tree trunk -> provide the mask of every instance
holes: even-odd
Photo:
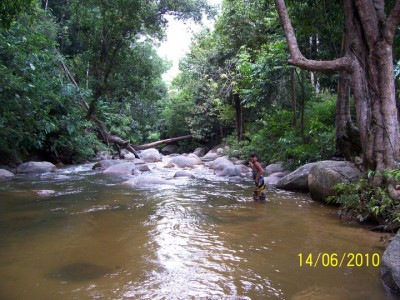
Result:
[[[378,1],[376,7],[371,7],[364,1],[354,1],[346,0],[345,4],[346,18],[346,27],[351,43],[346,55],[352,58],[352,70],[351,83],[355,101],[357,117],[357,122],[360,134],[365,169],[380,172],[386,169],[396,168],[399,157],[400,146],[394,80],[392,46],[395,29],[390,29],[390,23],[396,28],[400,14],[400,1],[398,1],[389,18],[385,17],[383,9],[384,2]],[[374,176],[370,182],[373,187],[382,184],[382,176]],[[397,19],[395,26],[393,18]]]
[[[344,0],[345,30],[349,40],[348,49],[343,57],[330,61],[319,61],[306,59],[299,50],[292,26],[283,0],[274,0],[287,38],[291,58],[289,63],[311,71],[341,71],[349,74],[352,91],[355,100],[357,123],[360,134],[364,167],[368,170],[373,170],[378,174],[384,170],[398,168],[400,146],[393,68],[393,60],[392,51],[394,36],[400,17],[400,0],[397,1],[389,16],[385,17],[385,0],[370,1],[366,0]],[[373,187],[383,183],[381,176],[374,176],[370,182]]]
[[[356,156],[362,155],[362,149],[358,129],[352,121],[350,106],[350,82],[351,78],[349,74],[343,71],[339,73],[337,92],[336,115],[336,150],[341,154],[343,154],[346,159],[350,160]],[[341,55],[345,55],[347,50],[349,51],[348,47],[350,44],[349,35],[344,34],[343,36],[341,50]]]
[[[134,149],[138,150],[142,150],[152,148],[159,145],[164,144],[168,144],[182,140],[187,139],[191,139],[192,137],[192,135],[187,135],[183,136],[172,138],[161,140],[154,142],[146,144],[140,145],[133,145]]]
[[[344,155],[345,158],[349,160],[353,158],[358,155],[362,154],[362,151],[358,129],[355,127],[351,119],[350,104],[350,76],[344,72],[340,72],[339,74],[336,109],[336,149],[339,153]]]

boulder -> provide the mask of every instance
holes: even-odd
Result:
[[[230,149],[230,147],[228,146],[218,146],[214,149],[218,155],[222,155],[227,153]]]
[[[281,162],[276,163],[272,164],[271,164],[266,167],[265,170],[265,174],[268,176],[274,173],[280,172],[284,172],[285,171],[283,167]]]
[[[201,148],[196,148],[193,153],[194,154],[199,157],[203,157],[206,153],[206,152],[205,148],[203,148],[199,147]]]
[[[210,151],[200,159],[205,162],[207,162],[212,161],[218,158],[219,157],[221,156],[215,152],[212,152],[212,150]]]
[[[197,157],[193,157],[180,155],[181,156],[176,156],[171,159],[166,166],[167,167],[174,167],[174,166],[182,168],[187,167],[193,168],[196,165],[202,164],[201,160],[196,156]]]
[[[135,160],[136,158],[136,157],[133,153],[126,149],[121,149],[120,152],[121,157],[120,155],[119,157],[120,159],[131,160]]]
[[[213,166],[213,169],[217,172],[225,170],[226,168],[234,166],[234,164],[232,162],[228,161],[226,162],[221,162]]]
[[[122,183],[122,184],[132,186],[141,187],[145,187],[163,185],[173,185],[172,183],[164,179],[156,177],[150,176],[138,176],[136,177],[131,179]]]
[[[216,169],[223,170],[225,167],[233,165],[233,163],[225,156],[223,157],[219,157],[214,160],[210,162],[206,163],[206,167],[207,166],[212,169]]]
[[[196,176],[193,173],[187,170],[178,170],[174,175],[173,177],[188,177],[193,178]]]
[[[124,153],[123,158],[126,160],[135,160],[136,158],[136,157],[133,153],[129,152],[125,154]]]
[[[356,181],[361,178],[361,171],[356,167],[354,163],[347,161],[322,161],[317,163],[311,167],[310,172],[308,176],[308,186],[311,198],[317,201],[325,201],[326,198],[330,196],[334,196],[336,193],[334,186],[339,183],[348,183]]]
[[[196,165],[202,165],[203,163],[199,157],[195,154],[193,153],[191,153],[186,156],[192,159],[196,162]]]
[[[94,164],[95,165],[91,168],[94,170],[104,170],[114,165],[119,164],[125,162],[122,160],[114,160],[109,159],[105,160],[102,160]]]
[[[288,174],[290,173],[284,172],[275,172],[277,173],[273,173],[267,177],[277,177],[278,179],[282,178]]]
[[[400,295],[400,231],[398,231],[396,235],[387,248],[383,254],[381,263],[380,267],[381,273],[381,278],[384,284],[394,293]]]
[[[285,176],[278,181],[276,185],[277,188],[286,190],[302,192],[307,192],[309,191],[308,186],[308,176],[310,172],[310,169],[317,163],[309,163],[300,167],[294,171]]]
[[[165,147],[161,149],[161,153],[165,155],[169,155],[177,152],[178,146],[176,145],[169,145],[165,146]]]
[[[136,159],[133,161],[135,165],[147,164],[146,163],[144,160],[140,159]]]
[[[130,162],[123,162],[118,164],[109,167],[105,170],[102,172],[105,174],[126,175],[133,175],[136,167],[134,163]]]
[[[278,181],[279,181],[280,178],[276,176],[274,176],[270,175],[272,176],[264,177],[264,182],[266,183],[267,187],[270,186],[276,186]]]
[[[4,169],[0,169],[0,178],[7,178],[14,177],[15,175],[9,171]]]
[[[53,164],[49,162],[27,162],[20,164],[17,168],[17,173],[32,174],[38,174],[51,172],[55,172],[57,167]]]
[[[136,170],[137,170],[141,172],[151,171],[150,170],[150,169],[147,164],[135,164]]]
[[[235,176],[241,176],[244,174],[248,173],[250,170],[249,168],[243,165],[230,165],[232,166],[228,166],[225,168],[223,170],[219,175],[220,176],[230,176],[228,177]]]
[[[158,162],[162,161],[162,157],[158,150],[154,148],[149,148],[151,149],[147,149],[140,152],[140,156],[143,161],[152,163],[153,162]]]

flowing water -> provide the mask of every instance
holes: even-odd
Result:
[[[0,182],[0,299],[264,299],[386,299],[379,278],[379,267],[375,267],[384,247],[379,234],[340,221],[334,208],[311,201],[308,195],[271,189],[267,192],[268,202],[256,203],[251,199],[253,187],[250,178],[219,178],[206,168],[195,169],[196,178],[172,178],[173,169],[167,169],[160,163],[151,165],[152,173],[159,177],[167,178],[174,186],[156,186],[148,188],[137,188],[120,185],[127,178],[107,176],[91,170],[91,164],[60,169],[56,175],[22,176]],[[349,266],[349,254],[359,254],[358,266]],[[37,193],[42,190],[55,191],[42,196]],[[313,255],[313,267],[306,263],[311,263],[309,254]],[[316,260],[320,252],[319,265]]]

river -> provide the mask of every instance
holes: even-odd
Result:
[[[91,170],[92,164],[66,167],[58,170],[57,175],[19,176],[0,182],[0,299],[215,299],[386,299],[379,277],[379,261],[384,249],[381,234],[368,231],[362,227],[338,220],[337,209],[311,201],[309,195],[269,189],[266,203],[255,203],[252,199],[252,183],[250,178],[223,178],[215,176],[207,167],[195,170],[196,178],[172,178],[173,169],[165,169],[161,163],[151,164],[152,174],[168,179],[175,186],[160,186],[137,188],[121,185],[126,178],[108,176]],[[37,190],[54,190],[48,195],[37,195]],[[353,254],[359,259],[350,261]]]

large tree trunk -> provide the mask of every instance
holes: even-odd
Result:
[[[339,153],[344,155],[346,159],[351,159],[358,155],[362,155],[362,149],[358,129],[354,124],[351,117],[350,100],[350,88],[351,76],[347,73],[343,71],[339,72],[337,92],[336,115],[336,149]],[[349,48],[348,48],[350,44],[349,35],[345,34],[343,36],[341,50],[341,55],[345,55]]]
[[[349,160],[362,153],[362,150],[359,135],[359,131],[354,125],[351,118],[350,103],[350,76],[344,72],[340,72],[339,74],[337,95],[336,112],[336,149],[339,153],[344,155],[345,158]]]
[[[292,26],[283,0],[274,0],[285,32],[291,56],[289,63],[311,71],[341,71],[349,74],[356,107],[357,123],[360,134],[364,166],[368,170],[377,171],[377,175],[384,170],[398,168],[400,146],[393,69],[393,62],[392,51],[394,35],[400,19],[400,0],[397,1],[389,16],[385,16],[385,0],[344,0],[345,24],[345,31],[349,39],[348,50],[343,57],[330,61],[318,61],[306,59],[299,50]],[[382,183],[382,176],[374,176],[370,183],[374,186]]]

